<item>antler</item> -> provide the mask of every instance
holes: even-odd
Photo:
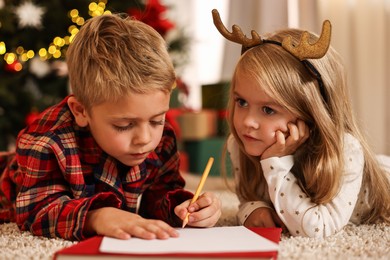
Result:
[[[329,20],[324,20],[321,35],[319,39],[313,44],[309,44],[309,33],[305,31],[302,35],[298,46],[294,46],[291,41],[291,37],[289,36],[283,39],[282,45],[284,49],[285,49],[301,61],[308,59],[317,59],[323,57],[326,53],[330,45],[331,33],[331,24]]]
[[[235,25],[232,26],[232,33],[229,32],[222,22],[219,14],[217,10],[213,8],[212,12],[213,20],[216,27],[221,34],[227,39],[234,42],[238,43],[242,45],[246,48],[249,48],[262,43],[263,42],[261,38],[257,32],[253,30],[251,32],[252,37],[251,39],[246,37],[243,33],[239,26]]]
[[[299,44],[296,46],[293,45],[291,36],[285,37],[282,42],[282,47],[301,61],[308,59],[317,59],[323,57],[326,53],[330,45],[331,35],[331,24],[329,20],[325,20],[323,24],[322,31],[318,41],[312,44],[308,42],[310,36],[308,32],[303,32]],[[249,48],[263,43],[263,41],[257,32],[253,30],[251,32],[252,38],[247,38],[242,31],[239,26],[235,25],[232,26],[232,32],[229,32],[222,22],[219,14],[217,10],[213,8],[212,13],[214,23],[219,32],[227,39],[234,42],[238,43],[242,45],[244,51]]]

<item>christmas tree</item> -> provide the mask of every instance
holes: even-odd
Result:
[[[29,0],[0,0],[0,150],[5,150],[21,129],[25,127],[40,112],[59,101],[69,94],[67,75],[67,68],[64,60],[68,46],[84,22],[91,17],[108,13],[126,13],[154,27],[161,35],[167,39],[175,66],[180,66],[185,60],[184,51],[187,39],[180,30],[174,30],[175,24],[165,17],[166,7],[161,4],[159,0],[150,0],[146,1],[136,0],[131,1],[115,0]],[[176,31],[173,38],[172,31]]]

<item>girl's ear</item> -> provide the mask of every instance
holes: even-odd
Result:
[[[71,111],[75,118],[76,124],[81,127],[85,127],[88,126],[88,115],[86,110],[84,106],[73,96],[72,96],[68,98],[67,103]]]

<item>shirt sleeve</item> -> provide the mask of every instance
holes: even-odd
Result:
[[[250,201],[246,200],[241,196],[237,193],[238,198],[240,203],[239,204],[239,209],[237,213],[237,217],[239,225],[243,225],[248,217],[252,212],[258,208],[262,207],[273,208],[265,201]],[[240,168],[239,159],[239,148],[237,143],[232,135],[229,135],[227,143],[227,150],[231,160],[234,179],[237,187],[238,184],[238,178],[242,173]]]
[[[16,222],[21,230],[28,230],[35,235],[50,237],[59,237],[70,240],[83,240],[88,236],[83,233],[85,220],[88,210],[106,206],[120,207],[121,202],[113,193],[105,192],[95,194],[91,196],[86,193],[82,171],[76,155],[67,154],[69,150],[65,149],[61,146],[61,142],[54,142],[55,137],[43,136],[35,138],[27,134],[21,136],[18,143],[17,156],[19,166],[20,178],[15,179],[19,190],[16,200]],[[72,177],[68,179],[65,176],[64,172],[70,172]]]
[[[346,134],[344,143],[345,167],[341,187],[339,193],[333,198],[331,202],[324,204],[314,204],[311,200],[302,190],[298,184],[296,177],[290,171],[294,163],[292,155],[279,158],[275,157],[269,158],[261,161],[261,165],[268,185],[269,193],[272,202],[277,213],[289,230],[292,235],[297,236],[302,236],[315,237],[319,238],[328,236],[339,231],[349,222],[356,203],[362,182],[364,163],[364,155],[360,144],[352,135]]]

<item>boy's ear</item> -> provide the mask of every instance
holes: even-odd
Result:
[[[68,98],[67,103],[71,111],[75,118],[76,124],[81,127],[85,127],[88,126],[88,117],[87,112],[84,106],[73,96],[72,96]]]

